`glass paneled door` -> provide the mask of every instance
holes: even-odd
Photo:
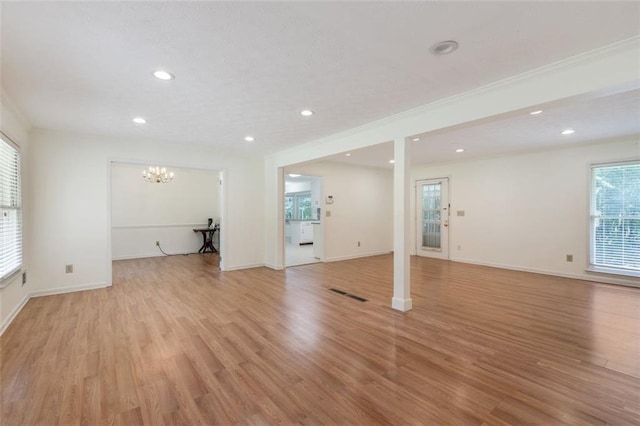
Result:
[[[417,232],[416,240],[417,244],[417,254],[421,256],[434,257],[448,259],[449,202],[448,197],[448,178],[417,181],[416,190],[417,224],[416,228]]]

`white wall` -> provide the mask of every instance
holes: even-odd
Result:
[[[353,166],[341,163],[325,162],[318,162],[309,164],[287,167],[287,172],[318,176],[322,177],[323,198],[331,194],[334,198],[334,204],[327,204],[321,199],[322,217],[324,236],[325,262],[392,252],[393,244],[393,178],[391,170]],[[328,218],[327,211],[331,214]],[[357,246],[359,240],[361,245]]]
[[[640,48],[636,37],[612,45],[576,56],[463,93],[355,128],[289,148],[265,157],[265,244],[266,264],[277,269],[283,264],[281,247],[285,244],[280,237],[283,225],[280,221],[282,168],[397,139],[487,118],[529,110],[533,107],[542,109],[547,104],[600,92],[616,87],[622,87],[638,79],[638,59]]]
[[[28,301],[31,285],[30,266],[32,265],[30,253],[30,248],[31,219],[28,187],[29,183],[29,171],[30,167],[29,156],[29,141],[28,132],[30,125],[20,114],[6,94],[2,93],[0,108],[0,130],[19,146],[21,154],[23,214],[23,270],[28,272],[27,282],[23,287],[20,273],[4,285],[0,290],[0,335],[6,328],[24,304]]]
[[[119,259],[136,258],[163,255],[154,243],[159,240],[163,250],[169,254],[198,252],[202,244],[201,233],[195,234],[191,229],[206,227],[208,217],[218,222],[221,217],[219,171],[178,168],[170,168],[175,174],[174,180],[166,184],[148,183],[141,178],[141,171],[147,167],[139,165],[113,163],[111,170],[111,200],[112,254],[114,260]]]
[[[589,181],[589,164],[601,162],[640,158],[640,145],[634,139],[609,143],[479,160],[413,168],[412,180],[450,176],[450,258],[453,260],[577,277],[595,277],[584,271],[588,263]],[[415,192],[412,192],[413,225],[415,229]],[[565,254],[573,254],[575,260],[571,263],[566,262]],[[465,217],[456,216],[456,210],[465,210]]]
[[[111,278],[109,274],[110,258],[110,211],[108,205],[108,189],[110,161],[135,162],[192,168],[206,168],[224,170],[226,222],[221,223],[223,230],[223,259],[227,270],[264,264],[264,216],[263,159],[258,157],[243,157],[223,152],[218,148],[172,145],[163,145],[158,142],[121,140],[43,131],[36,131],[31,134],[31,179],[30,196],[32,200],[33,231],[37,244],[32,245],[31,278],[36,295],[109,285]],[[74,274],[65,274],[64,264],[74,264]]]

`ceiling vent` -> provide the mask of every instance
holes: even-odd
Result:
[[[436,56],[440,56],[452,53],[453,52],[458,49],[458,42],[451,40],[446,41],[442,41],[435,44],[429,49],[432,54]]]

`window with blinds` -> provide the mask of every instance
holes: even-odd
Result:
[[[22,267],[22,213],[20,167],[20,153],[3,135],[0,139],[0,284]]]
[[[640,276],[640,161],[632,162],[592,166],[591,205],[591,248],[590,258],[591,268],[597,271],[609,272]]]

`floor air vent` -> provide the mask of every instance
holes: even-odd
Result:
[[[351,294],[346,294],[346,296],[359,301],[361,302],[365,302],[368,300],[361,297]]]
[[[338,289],[332,288],[329,289],[329,290],[336,293],[340,294],[361,302],[365,302],[368,300],[367,299],[354,295]]]

